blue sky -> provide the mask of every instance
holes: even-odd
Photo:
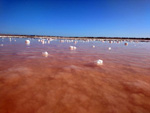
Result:
[[[37,35],[70,36],[97,36],[120,37],[150,37],[150,0],[0,0],[0,33],[11,34],[18,34]]]

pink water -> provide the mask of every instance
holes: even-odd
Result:
[[[150,113],[150,42],[131,42],[123,41],[119,43],[109,43],[109,41],[89,41],[77,40],[77,43],[65,40],[62,44],[59,39],[51,40],[50,43],[43,44],[36,39],[30,39],[30,45],[25,44],[26,39],[16,38],[12,38],[11,41],[7,38],[0,38],[0,113]],[[103,65],[96,65],[95,61],[99,59],[103,60]],[[42,52],[48,51],[49,55],[48,57],[42,56]],[[70,50],[68,46],[76,46],[77,50]],[[128,46],[123,45],[127,42]],[[113,49],[108,50],[109,46]],[[91,47],[95,44],[95,48]]]

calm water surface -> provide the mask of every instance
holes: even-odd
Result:
[[[50,41],[46,40],[44,45],[36,39],[30,39],[30,45],[25,45],[25,38],[0,38],[0,113],[150,113],[150,42],[134,42],[122,41],[118,43],[116,41],[112,43],[108,41],[91,41],[76,40],[76,45],[74,40],[65,40],[55,39]],[[103,65],[96,65],[95,61],[99,59],[103,60]],[[42,52],[46,51],[49,53],[49,57],[42,56]],[[70,50],[68,46],[76,46],[77,50]],[[127,42],[127,47],[123,44]],[[109,46],[113,49],[108,50]],[[91,47],[95,44],[95,48]]]

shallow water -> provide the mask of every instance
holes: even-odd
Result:
[[[48,42],[45,38],[45,44],[43,44],[36,39],[30,39],[30,45],[25,44],[25,38],[0,38],[0,113],[150,113],[150,42],[126,41],[116,42],[110,43],[109,41],[93,40],[76,40],[76,45],[74,40],[65,40],[55,39]],[[94,62],[99,59],[103,60],[103,65],[98,65]],[[76,46],[77,50],[70,50],[68,46]],[[46,51],[50,54],[46,57],[41,54]],[[109,46],[113,49],[108,50]],[[127,42],[127,46],[123,45]],[[91,47],[95,44],[95,48]]]

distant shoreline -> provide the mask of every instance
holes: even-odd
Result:
[[[72,37],[58,36],[52,36],[38,35],[21,35],[7,34],[0,34],[0,39],[1,37],[10,38],[14,37],[17,38],[50,38],[65,39],[96,39],[111,40],[140,40],[143,41],[141,40],[146,41],[150,41],[150,38],[144,38],[130,37]]]

